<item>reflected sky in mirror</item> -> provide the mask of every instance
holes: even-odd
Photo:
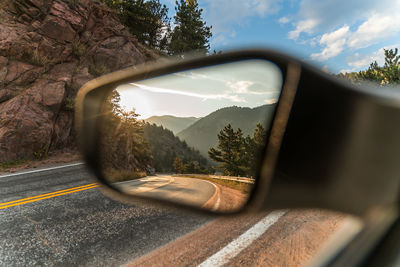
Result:
[[[282,81],[282,75],[280,69],[274,64],[264,60],[245,60],[247,61],[233,62],[229,63],[229,68],[224,64],[182,72],[172,74],[125,85],[118,87],[118,91],[121,97],[121,105],[124,109],[129,110],[135,109],[139,119],[145,119],[152,116],[171,115],[181,117],[203,117],[220,108],[233,106],[246,107],[252,108],[263,105],[276,103],[279,97]],[[180,103],[175,105],[171,103]]]

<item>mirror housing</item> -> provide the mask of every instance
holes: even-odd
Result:
[[[400,154],[400,123],[400,94],[392,90],[367,86],[359,87],[338,79],[292,57],[271,50],[245,50],[170,63],[152,64],[130,68],[105,75],[91,81],[82,87],[77,96],[75,121],[81,150],[86,161],[97,177],[99,182],[107,188],[113,196],[119,196],[128,202],[145,201],[156,204],[160,202],[132,196],[127,196],[109,184],[102,174],[99,156],[99,122],[101,106],[110,91],[122,84],[151,78],[172,73],[236,61],[256,59],[271,61],[279,67],[283,75],[283,88],[272,125],[262,166],[249,200],[242,210],[256,211],[274,208],[325,208],[352,213],[357,215],[362,214],[373,206],[397,204],[399,200],[400,178],[400,166],[397,162]],[[188,207],[174,203],[175,206]]]

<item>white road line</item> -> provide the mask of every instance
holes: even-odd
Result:
[[[197,267],[214,267],[221,266],[229,262],[233,258],[237,256],[240,252],[249,246],[252,242],[258,238],[264,233],[282,216],[288,211],[284,210],[282,211],[275,211],[271,213],[265,217],[256,224],[226,246],[203,262]]]
[[[27,174],[42,172],[52,170],[64,168],[76,166],[85,164],[83,163],[77,163],[73,164],[65,165],[49,168],[41,169],[31,171],[21,172],[5,175],[0,176],[0,179],[3,178],[14,176],[22,175]]]
[[[219,207],[220,203],[220,197],[219,190],[215,184],[211,182],[207,181],[209,183],[213,185],[215,189],[215,193],[218,194],[216,203],[215,203],[213,208],[210,210],[214,211],[217,211]],[[204,181],[206,181],[205,179]]]

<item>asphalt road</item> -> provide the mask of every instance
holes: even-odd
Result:
[[[55,265],[115,266],[127,263],[158,248],[163,245],[198,228],[213,219],[212,217],[172,212],[167,210],[126,205],[112,200],[102,194],[95,185],[90,173],[81,164],[52,170],[7,176],[0,176],[0,266]]]
[[[216,192],[216,186],[208,181],[193,178],[175,177],[167,175],[160,175],[158,176],[152,176],[130,181],[115,183],[115,185],[128,194],[150,197],[156,199],[164,199],[178,203],[197,207],[201,207],[206,204],[207,201],[211,199]]]

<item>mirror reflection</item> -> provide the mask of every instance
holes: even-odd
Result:
[[[228,212],[240,209],[247,201],[256,178],[260,161],[272,119],[282,86],[282,75],[280,69],[272,63],[264,60],[246,60],[185,71],[121,85],[112,92],[105,101],[102,112],[103,116],[101,127],[101,161],[103,173],[109,183],[128,194],[165,200],[221,212]]]

